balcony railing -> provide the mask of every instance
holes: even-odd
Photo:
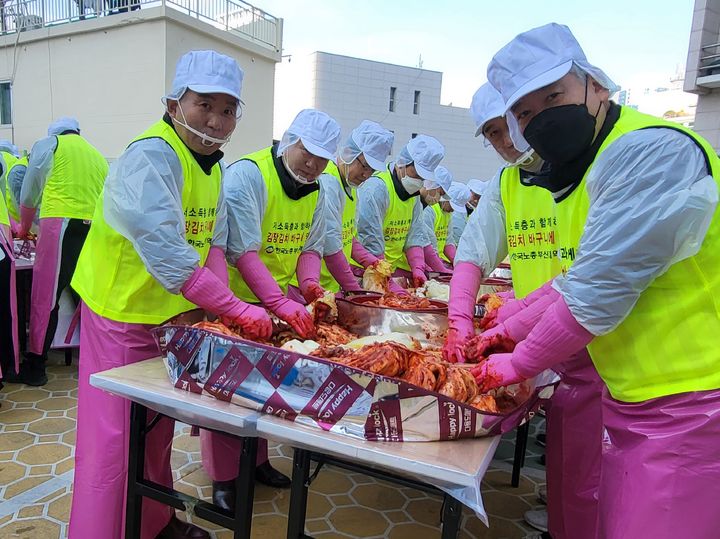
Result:
[[[697,74],[701,77],[720,74],[720,43],[713,43],[702,47],[702,51],[703,55],[700,58],[700,64],[698,68],[699,73]]]
[[[84,20],[115,15],[152,7],[165,6],[177,10],[222,30],[239,34],[279,51],[281,47],[280,23],[277,18],[252,5],[240,0],[4,0],[0,0],[0,29],[3,34],[12,33],[69,23]]]

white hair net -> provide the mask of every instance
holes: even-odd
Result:
[[[61,117],[50,124],[47,132],[48,136],[58,135],[66,131],[80,131],[79,122],[75,118],[71,117]]]
[[[453,178],[452,174],[445,166],[439,165],[435,170],[435,176],[437,184],[442,188],[445,193],[448,193],[452,183],[453,183]]]
[[[445,149],[439,141],[433,137],[425,135],[420,135],[410,140],[402,149],[396,160],[396,164],[400,166],[405,166],[413,164],[420,177],[424,180],[435,180],[435,170],[444,156]]]
[[[326,113],[312,109],[305,109],[300,111],[283,135],[278,148],[278,156],[282,155],[286,149],[300,140],[304,147],[313,155],[326,159],[332,159],[336,154],[340,136],[340,125]]]
[[[467,184],[468,188],[473,192],[478,195],[482,196],[484,193],[487,186],[488,182],[477,179],[470,179]]]
[[[0,151],[4,151],[10,153],[16,157],[20,156],[19,150],[15,144],[8,140],[0,140]]]
[[[376,171],[380,171],[385,169],[385,163],[390,154],[394,140],[394,136],[392,132],[384,128],[380,124],[365,119],[361,124],[352,131],[346,140],[344,144],[340,147],[339,156],[342,161],[346,163],[351,163],[362,153],[368,165]]]
[[[451,205],[454,211],[461,212],[466,211],[466,205],[469,201],[471,197],[471,192],[468,186],[460,182],[452,182],[449,188],[448,194],[450,198]]]
[[[200,93],[210,94],[215,93],[227,94],[241,101],[240,97],[241,93],[244,74],[237,62],[232,58],[212,50],[200,50],[189,52],[180,57],[177,63],[171,92],[162,99],[165,103],[167,99],[179,100],[187,89]]]

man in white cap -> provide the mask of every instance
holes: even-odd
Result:
[[[325,191],[326,211],[326,236],[324,248],[324,262],[321,274],[320,284],[323,289],[337,292],[341,289],[346,292],[361,289],[349,265],[349,260],[355,257],[363,261],[363,267],[370,266],[379,260],[362,246],[356,238],[357,233],[356,222],[357,190],[374,172],[383,170],[392,148],[394,136],[391,132],[375,122],[365,120],[349,134],[344,144],[340,145],[335,161],[330,161],[319,181],[321,189]]]
[[[0,140],[0,169],[2,176],[2,180],[0,180],[0,191],[5,198],[7,207],[14,221],[19,222],[19,207],[17,206],[11,209],[10,203],[11,199],[10,191],[8,187],[8,173],[10,169],[20,156],[17,146],[8,140]]]
[[[488,183],[488,182],[482,180],[476,179],[469,179],[467,185],[471,191],[471,199],[468,205],[472,209],[476,208],[478,203],[484,192]]]
[[[223,146],[234,131],[240,112],[243,73],[235,60],[214,51],[192,51],[179,58],[171,91],[163,100],[167,108],[164,117],[131,142],[112,167],[94,213],[92,225],[71,284],[82,298],[78,422],[74,488],[70,527],[70,539],[100,538],[120,539],[123,530],[129,418],[129,402],[89,386],[91,373],[152,358],[159,352],[151,329],[178,314],[199,307],[238,327],[249,336],[268,338],[273,326],[266,311],[238,300],[228,288],[225,255],[227,236],[227,214],[221,191]],[[170,458],[175,422],[165,416],[147,434],[145,464],[146,478],[169,488],[173,486]],[[176,519],[174,509],[154,501],[144,500],[141,539],[208,538],[206,531]]]
[[[341,130],[336,121],[323,112],[307,108],[299,113],[285,132],[279,143],[245,156],[228,167],[223,189],[227,201],[229,222],[228,255],[231,288],[242,300],[261,304],[292,326],[302,338],[312,338],[315,333],[314,321],[303,303],[323,294],[318,283],[325,236],[324,191],[320,190],[317,180],[337,150]],[[213,432],[201,431],[203,465],[213,482],[213,500],[218,505],[233,511],[235,500],[235,479],[238,473],[241,443],[235,439]],[[269,464],[266,441],[262,439],[258,450],[256,480],[277,488],[290,486],[289,479]]]
[[[425,205],[422,216],[426,235],[426,243],[423,248],[425,262],[430,271],[445,273],[452,273],[451,264],[444,252],[450,232],[450,224],[453,211],[450,202],[449,192],[452,188],[453,180],[451,172],[445,167],[441,165],[435,169],[435,176],[442,184],[442,193],[437,203]]]
[[[68,286],[89,229],[95,206],[108,170],[107,162],[100,152],[81,136],[78,122],[73,118],[63,117],[50,124],[47,137],[40,140],[33,146],[20,196],[20,224],[18,235],[23,238],[27,237],[38,207],[40,207],[40,223],[33,274],[28,351],[22,364],[17,381],[37,386],[46,384],[45,361],[57,327],[60,296]]]
[[[649,537],[716,537],[720,524],[715,497],[720,479],[720,466],[715,442],[720,435],[720,350],[714,338],[720,330],[717,305],[720,300],[720,218],[717,213],[719,161],[711,145],[690,130],[609,102],[614,83],[600,70],[590,64],[568,27],[551,23],[519,35],[497,53],[488,67],[488,78],[501,93],[517,130],[547,162],[543,176],[536,180],[555,196],[562,262],[567,273],[553,282],[554,298],[525,340],[510,354],[492,355],[476,373],[479,378],[493,371],[502,385],[530,377],[567,359],[586,345],[607,390],[602,416],[612,445],[602,455],[599,536],[604,538]]]
[[[488,337],[499,332],[517,341],[522,340],[547,305],[547,299],[535,303],[532,309],[522,309],[534,301],[537,295],[532,292],[560,273],[560,264],[557,258],[557,232],[554,222],[554,201],[548,191],[531,183],[540,161],[536,154],[523,158],[511,139],[504,115],[504,103],[499,93],[488,83],[475,92],[471,108],[477,127],[477,136],[482,135],[507,163],[489,183],[468,223],[469,233],[464,235],[456,256],[456,277],[452,280],[449,307],[449,336],[444,351],[449,360],[462,360],[462,343],[473,334],[472,319],[480,277],[488,275],[508,255],[512,269],[515,301],[509,302],[494,313],[498,326],[486,332]],[[597,525],[597,503],[603,430],[600,405],[602,384],[586,352],[582,351],[558,369],[563,381],[553,396],[547,417],[547,457],[548,511],[530,511],[525,515],[528,522],[558,538],[595,537]],[[510,165],[520,159],[521,165]]]
[[[408,277],[414,286],[421,286],[426,280],[423,248],[426,241],[424,226],[421,219],[422,205],[418,199],[424,181],[435,181],[435,170],[444,156],[444,147],[435,138],[425,135],[419,135],[405,144],[394,163],[390,163],[384,171],[368,179],[358,191],[359,198],[357,211],[358,239],[363,246],[376,257],[384,257],[395,271],[395,275]]]

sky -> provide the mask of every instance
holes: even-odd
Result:
[[[641,88],[665,85],[678,68],[685,65],[694,4],[693,0],[616,0],[607,2],[580,0],[458,0],[433,3],[419,0],[250,0],[254,5],[284,20],[283,55],[301,56],[320,51],[416,67],[422,58],[422,68],[443,72],[442,103],[468,108],[473,92],[486,81],[486,67],[493,54],[519,32],[551,22],[567,24],[582,46],[590,62],[604,70],[615,82],[625,88]]]

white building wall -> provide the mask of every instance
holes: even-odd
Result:
[[[83,135],[109,159],[116,159],[130,141],[162,116],[164,108],[160,99],[170,87],[176,62],[180,55],[192,49],[213,48],[236,58],[246,72],[243,93],[248,109],[226,151],[228,159],[235,159],[245,153],[270,142],[272,135],[272,109],[274,85],[274,66],[280,55],[238,36],[225,32],[171,9],[158,7],[107,17],[70,23],[21,33],[17,51],[15,51],[15,35],[0,36],[0,82],[10,80],[13,72],[13,57],[17,56],[17,66],[12,89],[13,126],[0,126],[0,137],[12,140],[22,149],[30,149],[36,140],[45,136],[48,124],[55,118],[68,115],[78,117]]]
[[[341,124],[344,137],[364,119],[377,121],[395,133],[394,156],[414,133],[435,136],[446,148],[446,156],[443,163],[459,181],[466,181],[470,178],[489,179],[496,171],[501,162],[493,150],[484,148],[481,140],[474,137],[475,128],[467,109],[439,104],[443,73],[320,52],[316,52],[306,58],[293,58],[290,64],[283,64],[278,69],[275,136],[279,137],[299,109],[306,107],[313,107],[327,112]],[[397,87],[395,112],[389,111],[390,87]],[[414,93],[420,90],[419,114],[413,114]],[[287,92],[282,89],[292,89],[292,97],[283,99]],[[309,96],[302,88],[310,88]]]

